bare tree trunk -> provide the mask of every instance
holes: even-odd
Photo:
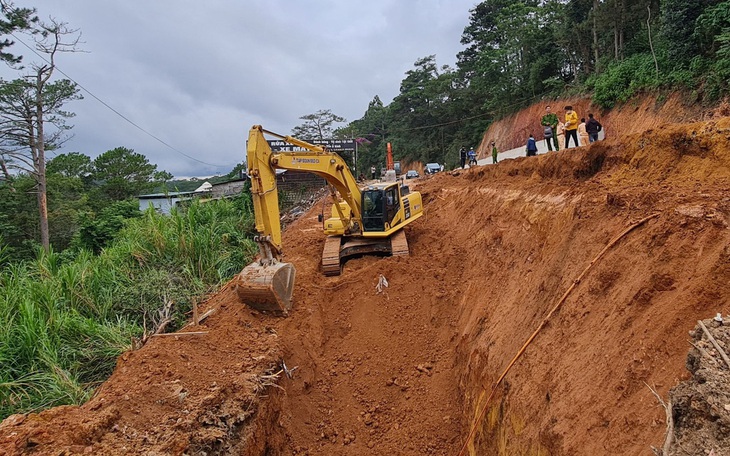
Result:
[[[599,0],[594,0],[593,5],[593,45],[595,65],[595,72],[598,73],[599,69],[599,56],[598,41],[597,22],[597,18],[596,20],[599,4]]]
[[[624,54],[624,48],[625,26],[625,4],[624,0],[617,0],[617,27],[618,33],[617,60],[623,60]]]
[[[2,171],[3,175],[5,178],[6,179],[10,179],[10,175],[4,159],[0,158],[0,168]]]
[[[647,23],[649,43],[653,58],[655,66],[656,73],[657,79],[659,76],[659,69],[657,60],[652,41],[650,21],[651,21],[651,10],[649,5],[647,5],[648,15]]]
[[[623,55],[624,25],[624,4],[622,0],[616,0],[613,2],[614,10],[612,16],[613,16],[614,32],[614,59],[618,61],[622,60]]]
[[[36,178],[38,185],[38,199],[40,226],[41,245],[47,253],[50,249],[50,241],[47,202],[47,194],[45,156],[44,122],[43,117],[44,113],[43,106],[43,88],[49,77],[51,72],[45,78],[40,70],[37,75],[36,106],[36,121],[37,121],[35,146],[37,155],[37,174]]]
[[[620,59],[623,60],[624,54],[624,38],[625,34],[624,31],[623,24],[622,22],[621,27],[619,33],[619,51]]]
[[[47,202],[47,191],[45,175],[45,170],[43,170],[43,177],[39,176],[38,183],[38,198],[40,221],[40,227],[41,243],[44,249],[47,253],[50,249],[49,230]]]

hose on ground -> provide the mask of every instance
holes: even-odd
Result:
[[[458,455],[463,456],[468,446],[485,415],[489,404],[497,389],[501,384],[507,374],[516,362],[524,353],[530,344],[547,323],[552,316],[559,308],[588,272],[606,252],[621,240],[626,235],[649,220],[660,215],[660,213],[654,213],[634,223],[617,236],[605,246],[603,250],[599,253],[573,282],[562,296],[512,359],[498,379],[492,386],[491,392],[486,400],[478,417],[473,424],[467,437]]]

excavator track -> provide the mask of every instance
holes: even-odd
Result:
[[[341,236],[330,236],[326,239],[322,257],[322,271],[327,276],[336,276],[341,274],[342,269],[342,265],[348,258],[365,254],[376,254],[402,256],[407,256],[409,253],[408,243],[404,230],[400,230],[389,238],[364,238],[356,237],[344,238]]]
[[[409,249],[405,231],[402,229],[390,237],[391,243],[391,255],[396,256],[409,256]]]
[[[328,236],[325,241],[322,257],[322,270],[325,276],[336,276],[341,274],[341,268],[340,251],[342,236]]]

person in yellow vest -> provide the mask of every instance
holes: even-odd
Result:
[[[578,140],[577,131],[579,123],[577,113],[573,110],[572,106],[566,106],[565,109],[566,112],[565,117],[565,148],[567,149],[569,145],[571,137],[572,137],[574,141],[575,147],[579,147]]]
[[[578,133],[580,140],[580,144],[581,146],[585,146],[589,145],[589,136],[586,129],[586,125],[585,118],[581,118],[581,122],[578,127]]]

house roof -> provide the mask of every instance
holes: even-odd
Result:
[[[167,198],[171,198],[187,196],[191,196],[202,192],[194,191],[187,191],[185,192],[174,192],[158,193],[142,195],[138,195],[137,198],[142,199],[152,199]]]
[[[196,188],[195,192],[204,192],[211,191],[213,187],[210,182],[206,181],[202,184],[197,188]]]

